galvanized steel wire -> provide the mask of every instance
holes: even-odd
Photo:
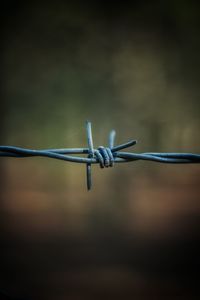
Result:
[[[88,147],[84,148],[71,148],[51,149],[35,150],[12,146],[0,146],[0,157],[8,157],[23,158],[27,157],[38,156],[52,158],[66,161],[70,162],[81,163],[86,164],[87,188],[89,191],[92,185],[91,172],[92,164],[99,164],[101,168],[108,167],[113,167],[114,163],[118,163],[129,162],[139,160],[144,160],[163,163],[182,164],[200,163],[200,154],[186,153],[163,153],[157,152],[135,153],[125,152],[119,151],[124,149],[135,145],[137,142],[136,140],[132,140],[126,143],[114,146],[114,142],[116,134],[114,130],[110,131],[108,145],[107,147],[100,146],[96,150],[93,145],[92,131],[91,122],[87,121],[86,124],[87,139]],[[84,154],[88,157],[73,156],[73,154]]]

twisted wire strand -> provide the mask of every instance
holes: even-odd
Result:
[[[95,157],[92,158],[80,157],[65,154],[89,154],[88,148],[67,148],[55,149],[33,150],[19,147],[11,146],[0,146],[0,157],[12,157],[21,158],[38,156],[45,157],[53,158],[66,161],[78,163],[84,163],[99,164],[99,156],[97,157],[96,153],[99,152],[96,148],[94,151]],[[129,162],[139,160],[144,160],[161,162],[170,163],[200,163],[200,154],[184,153],[161,153],[147,152],[139,154],[140,153],[118,152],[117,148],[120,147],[126,148],[124,143],[124,146],[120,145],[109,149],[113,155],[114,161],[115,163],[122,162]]]
[[[108,142],[108,147],[99,146],[96,150],[93,145],[92,131],[91,122],[87,121],[86,126],[88,148],[72,148],[50,149],[37,150],[24,148],[13,146],[0,146],[0,157],[10,157],[21,158],[37,156],[52,158],[66,161],[70,162],[81,163],[86,164],[86,169],[87,189],[90,190],[92,186],[92,177],[91,170],[92,164],[99,164],[101,168],[108,167],[113,167],[114,163],[121,163],[142,160],[164,163],[183,164],[200,163],[200,154],[186,153],[164,153],[156,152],[134,153],[119,151],[133,146],[138,142],[136,140],[132,140],[120,145],[114,146],[114,142],[116,134],[117,133],[113,130],[110,132]],[[73,155],[81,154],[85,154],[87,157],[73,156]]]

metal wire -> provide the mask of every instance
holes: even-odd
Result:
[[[132,146],[134,146],[137,142],[136,140],[132,140],[126,143],[114,146],[114,142],[116,134],[114,130],[110,131],[108,142],[108,147],[99,146],[96,150],[93,145],[92,131],[91,122],[87,121],[86,126],[88,148],[71,148],[51,149],[35,150],[12,146],[0,146],[0,156],[5,157],[25,158],[26,157],[38,156],[52,158],[67,161],[69,162],[82,163],[86,164],[86,169],[87,189],[90,190],[92,186],[92,179],[91,170],[92,164],[99,164],[101,168],[108,167],[113,167],[114,163],[119,163],[135,161],[140,160],[144,160],[163,163],[183,164],[200,163],[200,154],[186,153],[168,153],[150,152],[138,154],[138,153],[123,152],[119,151]],[[88,157],[84,157],[74,156],[70,154],[86,154]]]

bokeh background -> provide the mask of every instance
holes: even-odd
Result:
[[[95,146],[107,143],[108,132],[114,127],[117,132],[116,143],[122,143],[135,137],[139,142],[132,151],[139,152],[158,151],[199,153],[200,149],[199,139],[200,113],[199,97],[200,39],[200,13],[197,1],[109,1],[74,1],[7,1],[2,9],[2,48],[1,144],[35,148],[86,147],[85,119],[92,120]],[[0,229],[0,288],[12,296],[39,300],[126,299],[144,300],[151,299],[196,299],[198,290],[199,238],[198,234],[200,211],[199,191],[200,179],[199,165],[165,165],[148,162],[139,162],[117,165],[113,168],[101,170],[97,165],[93,167],[93,190],[87,193],[85,185],[85,166],[43,158],[28,158],[24,159],[2,158],[0,162],[1,172]]]

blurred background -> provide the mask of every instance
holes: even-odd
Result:
[[[168,152],[200,152],[199,133],[200,119],[199,88],[200,48],[200,12],[196,1],[119,1],[75,1],[9,1],[3,4],[1,21],[3,30],[1,51],[2,61],[1,132],[1,144],[35,148],[86,147],[85,120],[92,121],[95,146],[106,145],[109,131],[114,128],[117,132],[116,143],[122,143],[133,138],[140,142],[130,151],[141,152],[159,151]],[[39,300],[126,299],[144,300],[151,299],[197,299],[199,254],[198,241],[200,206],[199,196],[200,170],[198,165],[167,165],[148,162],[139,162],[116,165],[112,168],[100,170],[99,166],[93,166],[93,189],[87,193],[85,185],[85,166],[44,158],[34,158],[21,159],[0,158],[1,187],[0,194],[0,288],[12,296]]]

